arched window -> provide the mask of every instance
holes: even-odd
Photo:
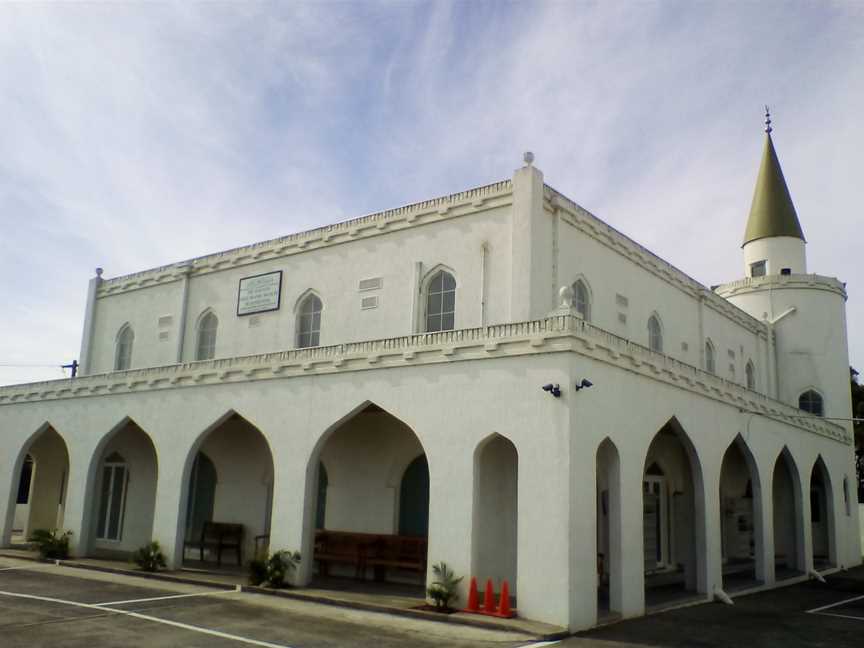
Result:
[[[453,276],[444,270],[440,270],[430,279],[427,289],[426,312],[426,332],[432,332],[453,330],[455,326],[455,300],[456,282]]]
[[[799,408],[805,411],[818,416],[823,416],[824,414],[823,398],[819,393],[813,390],[807,390],[799,396]]]
[[[199,320],[195,360],[208,360],[215,357],[215,349],[218,324],[218,320],[214,313],[208,312]]]
[[[573,296],[573,304],[577,312],[582,316],[583,320],[590,322],[591,318],[591,311],[590,294],[586,285],[580,278],[572,284]]]
[[[714,346],[710,340],[706,340],[705,345],[705,368],[708,373],[715,374],[716,372],[716,360]]]
[[[96,538],[106,540],[117,541],[121,540],[125,505],[126,489],[128,481],[128,473],[125,460],[122,456],[115,452],[106,458],[103,465],[101,491],[101,496]]]
[[[123,326],[118,334],[116,343],[114,369],[118,371],[123,370],[128,370],[131,366],[131,362],[134,339],[134,332],[131,326],[127,324]]]
[[[297,329],[297,347],[302,348],[319,346],[320,341],[320,336],[322,303],[318,296],[314,294],[310,294],[303,299],[298,310]]]
[[[652,351],[663,353],[663,336],[660,321],[656,315],[652,315],[648,321],[649,347]]]
[[[752,362],[748,360],[745,368],[746,378],[746,385],[748,389],[752,390],[756,390],[756,385],[755,368]]]

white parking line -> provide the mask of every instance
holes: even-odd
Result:
[[[262,641],[183,623],[125,610],[112,608],[105,605],[84,603],[48,597],[26,594],[4,591],[0,591],[0,595],[10,597],[56,603],[95,610],[112,612],[121,615],[192,631],[265,648],[292,648],[291,646]]]
[[[557,645],[561,642],[557,640],[555,641],[551,641],[539,642],[525,645],[520,648],[539,648],[543,647]]]
[[[20,566],[6,567],[0,568],[0,571],[25,570],[41,569],[42,568],[55,567],[57,563],[40,563],[36,564]]]
[[[808,613],[815,614],[820,613],[825,610],[844,605],[859,600],[864,599],[864,596],[859,596],[849,599],[845,600],[809,610],[805,611]],[[862,617],[861,620],[864,620]]]
[[[126,600],[97,603],[92,605],[103,606],[111,606],[138,603],[185,598],[236,594],[242,592],[239,585],[233,590],[222,590],[172,595]]]

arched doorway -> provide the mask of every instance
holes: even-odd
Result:
[[[273,494],[274,466],[269,444],[259,429],[239,414],[233,412],[224,417],[203,435],[187,460],[190,464],[186,489],[186,520],[184,554],[184,563],[199,567],[212,568],[214,563],[235,567],[253,558],[257,551],[264,552],[268,545]],[[220,557],[214,543],[208,540],[216,535],[222,535],[224,548]]]
[[[834,549],[834,517],[833,494],[829,474],[823,460],[819,457],[812,468],[810,483],[810,501],[811,509],[810,514],[813,560],[814,569],[819,570],[828,568],[836,564],[836,557]]]
[[[22,457],[19,469],[14,477],[15,488],[11,491],[17,495],[13,519],[14,532],[11,539],[13,543],[23,543],[35,529],[63,529],[66,491],[68,482],[69,468],[69,457],[66,443],[50,424],[36,434],[22,451]]]
[[[705,554],[703,487],[701,468],[692,443],[674,417],[656,434],[647,452],[643,476],[643,527],[645,583],[645,600],[648,607],[663,605],[706,588],[706,581],[704,572]]]
[[[91,467],[94,487],[90,504],[91,508],[92,523],[88,531],[92,540],[86,543],[90,553],[97,556],[114,557],[127,557],[132,552],[152,540],[152,534],[158,473],[156,451],[151,439],[135,422],[128,420],[112,432],[96,453]]]
[[[425,584],[429,514],[429,468],[423,447],[410,427],[377,405],[367,403],[323,435],[309,461],[307,496],[311,513],[304,545],[313,560],[312,576],[320,586],[340,588],[346,586],[340,578],[369,579],[406,586],[411,594],[419,594],[418,581]],[[357,588],[356,579],[349,587]]]
[[[773,508],[775,579],[781,580],[800,575],[804,570],[802,507],[800,484],[797,467],[788,449],[784,448],[777,460],[773,471],[772,500]]]
[[[721,549],[723,565],[723,586],[728,592],[754,585],[765,576],[757,571],[757,562],[761,563],[761,551],[762,539],[761,522],[757,519],[760,511],[761,488],[754,461],[743,439],[739,435],[729,447],[723,457],[719,487]]]
[[[515,597],[518,592],[517,572],[518,560],[518,453],[514,444],[508,439],[495,433],[479,445],[475,453],[475,490],[473,523],[472,574],[476,575],[481,586],[491,577],[497,589],[504,580],[508,581],[511,596]]]
[[[596,493],[597,497],[596,510],[598,601],[598,615],[610,612],[621,612],[624,585],[621,573],[621,556],[620,465],[618,450],[613,442],[607,438],[598,447],[596,462]],[[649,525],[651,534],[657,537],[657,522],[655,518]],[[657,549],[655,545],[651,553],[656,561]],[[653,503],[653,510],[657,510],[657,503]]]

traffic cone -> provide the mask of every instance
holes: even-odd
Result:
[[[494,600],[494,586],[491,578],[487,580],[484,593],[484,601],[483,612],[489,614],[494,614],[496,611]]]
[[[506,618],[510,618],[513,614],[510,606],[509,587],[508,581],[504,580],[502,584],[497,615],[498,616]]]
[[[467,606],[465,611],[470,612],[479,612],[479,604],[477,582],[476,577],[472,577],[470,583]]]

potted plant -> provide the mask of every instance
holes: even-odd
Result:
[[[463,577],[456,578],[453,571],[442,561],[432,566],[435,579],[427,589],[428,596],[433,600],[436,611],[443,612],[447,612],[451,610],[450,603],[458,599],[458,584],[462,581]]]
[[[36,545],[40,554],[40,559],[64,560],[69,557],[69,540],[73,534],[68,530],[61,533],[58,529],[35,529],[28,538],[28,541]]]
[[[166,567],[166,561],[158,541],[152,541],[138,549],[133,555],[133,560],[141,570],[149,572],[156,572],[158,569]]]

